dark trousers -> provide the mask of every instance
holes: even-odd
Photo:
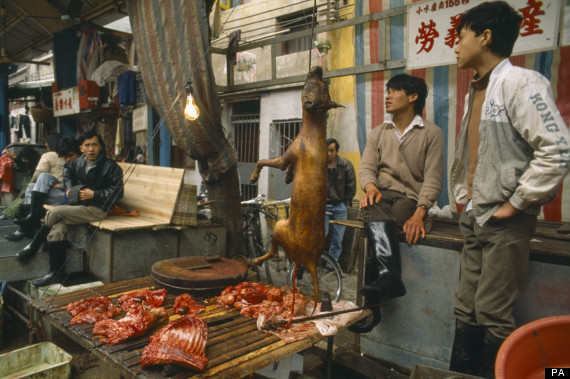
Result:
[[[405,222],[413,215],[416,209],[417,202],[406,197],[405,194],[395,191],[385,190],[381,190],[382,196],[380,203],[361,209],[362,216],[364,221],[394,220],[401,228]]]
[[[521,297],[526,281],[529,258],[530,240],[535,230],[537,222],[537,217],[521,213],[505,220],[490,220],[482,226],[477,223],[471,211],[460,214],[459,225],[465,241],[461,256],[460,280],[454,297],[454,312],[457,320],[469,325],[482,325],[494,338],[505,339],[516,327],[512,313],[515,302]]]

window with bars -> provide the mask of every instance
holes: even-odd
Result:
[[[231,120],[234,132],[234,141],[236,150],[238,157],[238,170],[240,174],[241,181],[240,186],[242,196],[242,200],[248,200],[256,197],[258,193],[258,186],[255,184],[249,184],[249,180],[246,180],[253,170],[252,166],[259,160],[259,114],[241,114],[233,115]]]
[[[274,158],[283,155],[289,146],[297,136],[299,132],[301,127],[302,121],[301,119],[292,119],[294,120],[280,121],[275,121],[272,123],[271,136],[272,140],[271,153],[271,157]]]
[[[234,140],[239,162],[256,163],[259,159],[259,114],[247,114],[243,115],[236,115],[232,116],[232,124],[234,128]]]
[[[278,28],[282,30],[285,29],[289,29],[289,33],[297,32],[309,29],[311,29],[312,21],[312,14],[310,8],[309,10],[289,16],[278,18],[277,19]],[[299,38],[282,42],[280,52],[278,55],[285,55],[308,50],[311,48],[311,36],[305,36]]]

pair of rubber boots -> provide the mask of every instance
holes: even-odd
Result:
[[[35,230],[41,225],[41,219],[45,214],[43,206],[47,197],[46,193],[36,191],[32,191],[31,198],[31,202],[29,206],[29,211],[25,217],[12,221],[19,226],[18,230],[6,236],[6,239],[12,241],[18,241],[25,238],[33,238]],[[20,209],[27,209],[26,205],[22,205]]]
[[[66,260],[66,250],[68,245],[68,241],[56,241],[52,242],[48,242],[49,266],[49,272],[42,278],[31,283],[37,287],[45,286],[53,283],[63,277]],[[48,234],[51,228],[43,224],[30,243],[16,254],[16,258],[21,261],[24,262],[28,260],[35,255],[46,240]]]
[[[361,288],[360,293],[364,296],[365,300],[364,306],[376,305],[384,303],[391,299],[397,298],[405,295],[406,290],[401,278],[401,262],[398,237],[398,228],[396,223],[391,220],[365,222],[365,229],[368,241],[369,249],[372,253],[372,258],[368,258],[366,262],[365,279],[365,285]],[[372,320],[367,322],[363,320],[349,327],[349,330],[359,333],[367,333],[380,323],[381,319],[380,306],[377,306],[372,309]]]
[[[477,325],[475,326],[456,321],[455,334],[450,362],[450,371],[486,378],[494,378],[494,367],[498,351],[504,339],[500,339],[493,336],[481,326]]]

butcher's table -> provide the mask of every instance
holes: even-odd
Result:
[[[209,359],[207,369],[202,373],[185,368],[173,378],[193,378],[214,377],[237,378],[246,376],[262,368],[308,348],[322,340],[328,338],[328,368],[329,374],[332,354],[333,337],[323,337],[319,333],[295,342],[287,344],[276,336],[259,331],[256,327],[256,319],[242,316],[234,309],[217,308],[214,301],[206,302],[206,309],[198,315],[210,326],[205,356]],[[161,374],[163,366],[153,366],[142,368],[140,364],[140,356],[144,347],[148,344],[148,338],[154,330],[140,337],[113,346],[100,343],[98,338],[92,335],[92,325],[83,324],[68,326],[71,318],[65,309],[68,303],[96,296],[109,296],[112,300],[125,293],[137,290],[154,289],[152,279],[147,277],[109,284],[33,301],[31,309],[44,317],[32,317],[40,323],[48,322],[74,341],[91,352],[99,359],[113,367],[125,378],[166,378]],[[173,307],[175,295],[169,294],[164,303],[169,316],[174,314]],[[369,315],[370,310],[364,310],[359,317],[351,321],[349,325]]]

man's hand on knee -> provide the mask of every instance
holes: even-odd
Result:
[[[424,208],[418,207],[413,215],[405,222],[403,226],[403,230],[406,235],[406,242],[409,244],[413,244],[417,243],[420,237],[425,238],[426,233],[425,231],[424,218],[427,212]]]
[[[360,208],[364,208],[376,204],[380,203],[382,196],[382,194],[378,188],[372,183],[368,183],[365,187],[365,194],[361,197],[360,202]]]

